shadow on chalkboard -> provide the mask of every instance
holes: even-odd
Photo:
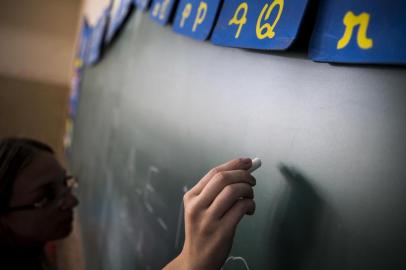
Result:
[[[279,168],[280,173],[286,181],[286,190],[284,191],[273,216],[273,224],[270,236],[272,245],[270,257],[274,269],[282,269],[286,270],[295,269],[342,269],[345,265],[345,258],[346,234],[341,228],[332,208],[328,205],[326,201],[306,177],[294,168],[281,164]]]

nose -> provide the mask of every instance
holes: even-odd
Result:
[[[63,211],[75,208],[79,203],[78,199],[72,193],[68,193],[64,198],[61,204],[60,209]]]

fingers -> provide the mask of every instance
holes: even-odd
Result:
[[[199,197],[199,204],[204,207],[209,207],[217,196],[221,193],[223,189],[230,185],[238,183],[245,183],[251,185],[255,185],[255,179],[250,173],[245,170],[234,170],[232,171],[223,171],[216,174],[207,184],[203,190],[198,197]]]
[[[237,158],[239,159],[234,159],[227,162],[214,168],[207,173],[191,190],[191,194],[192,193],[196,195],[199,195],[211,179],[217,174],[224,171],[237,170],[245,170],[249,169],[252,165],[252,162],[250,158]]]
[[[190,190],[184,194],[185,242],[182,252],[183,257],[189,266],[188,269],[220,269],[229,253],[231,248],[236,227],[245,214],[253,214],[255,210],[254,196],[253,187],[256,181],[247,170],[252,166],[251,159],[235,159],[213,169],[208,173]],[[191,267],[193,262],[195,267]]]
[[[241,199],[236,202],[228,212],[223,216],[222,221],[225,227],[226,227],[231,230],[235,230],[236,227],[242,218],[246,214],[250,215],[254,214],[255,210],[255,201],[251,199]]]
[[[212,216],[217,219],[221,219],[225,214],[226,212],[230,210],[236,202],[242,199],[253,199],[254,193],[252,186],[246,183],[236,183],[238,184],[233,184],[226,186],[214,200],[212,204],[210,205],[209,210]]]

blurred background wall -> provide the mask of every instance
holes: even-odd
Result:
[[[79,17],[83,2],[79,0],[43,0],[39,1],[29,0],[1,0],[0,5],[0,138],[11,136],[24,136],[39,139],[51,145],[56,151],[59,157],[62,158],[62,139],[64,131],[64,123],[67,110],[67,104],[72,74],[72,66],[77,34],[79,27]]]

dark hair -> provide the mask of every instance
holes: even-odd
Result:
[[[8,206],[14,182],[19,172],[25,167],[30,164],[33,159],[39,152],[43,151],[48,152],[53,154],[54,152],[50,146],[36,140],[23,138],[8,138],[0,140],[0,215]]]

